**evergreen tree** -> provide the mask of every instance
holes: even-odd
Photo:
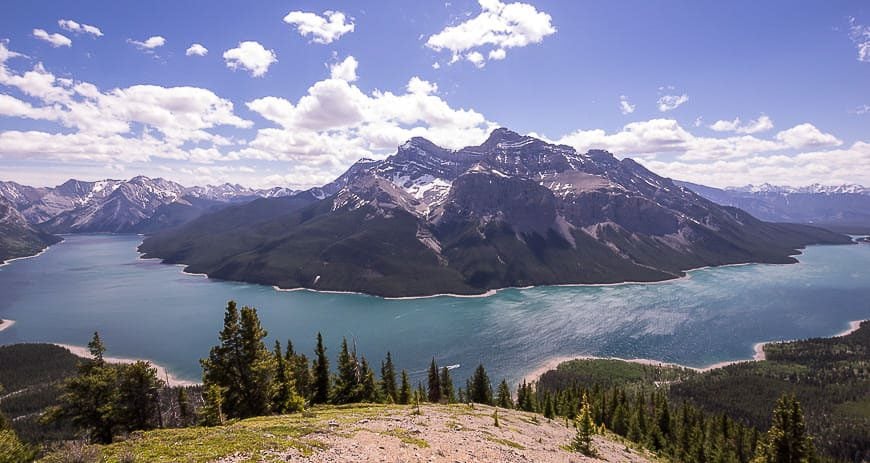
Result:
[[[138,361],[132,364],[119,366],[119,381],[115,407],[116,419],[128,431],[152,429],[159,424],[159,390],[164,386],[164,382],[157,377],[156,369],[146,362]]]
[[[583,393],[580,412],[575,421],[576,433],[571,445],[572,450],[581,453],[586,456],[595,456],[596,452],[592,441],[592,437],[595,432],[595,425],[592,419],[592,413],[587,394]]]
[[[225,420],[223,410],[224,391],[216,384],[204,385],[203,405],[200,410],[200,420],[202,425],[207,426],[216,426],[223,425]]]
[[[496,406],[504,408],[513,408],[513,404],[507,382],[503,379],[498,388],[496,402]]]
[[[330,386],[329,363],[323,343],[322,335],[318,331],[317,338],[317,344],[315,350],[315,358],[313,367],[314,373],[314,383],[313,388],[312,403],[319,404],[327,403],[329,400]]]
[[[312,379],[307,356],[303,354],[295,354],[292,343],[288,338],[287,347],[285,354],[285,359],[292,372],[293,379],[295,384],[297,393],[305,400],[311,398],[312,392]]]
[[[232,417],[246,417],[264,415],[270,411],[274,363],[274,359],[262,341],[268,333],[261,327],[256,309],[245,306],[239,312],[234,301],[230,301],[227,306],[224,321],[224,326],[219,335],[220,344],[212,348],[208,358],[201,360],[203,371],[203,382],[205,386],[218,385],[225,395],[222,401],[225,413]]]
[[[552,395],[548,393],[545,397],[544,414],[545,418],[551,419],[555,418],[555,410]]]
[[[386,360],[382,362],[381,371],[381,390],[385,401],[389,403],[398,403],[398,395],[395,370],[390,352],[388,351],[386,356]]]
[[[412,393],[408,375],[405,369],[401,370],[401,386],[400,390],[398,394],[398,398],[397,402],[400,404],[406,405],[410,403]]]
[[[374,373],[370,367],[364,355],[361,360],[361,371],[362,379],[360,389],[360,394],[359,401],[375,403],[379,401],[377,385],[374,377]]]
[[[292,413],[302,410],[304,406],[304,400],[298,393],[291,365],[282,354],[280,342],[276,340],[274,350],[274,361],[275,365],[274,388],[272,399],[272,409],[277,413],[283,414]]]
[[[20,441],[15,432],[10,429],[0,429],[0,463],[28,463],[36,460],[37,450]]]
[[[809,463],[817,460],[810,438],[806,434],[806,426],[800,405],[793,395],[784,395],[778,401],[773,411],[771,426],[766,436],[766,441],[762,446],[755,461],[759,463]]]
[[[473,376],[469,393],[469,398],[471,402],[480,403],[490,405],[492,404],[492,392],[490,380],[482,364],[480,364],[475,371]]]
[[[440,378],[441,396],[441,400],[446,403],[456,403],[456,396],[454,391],[454,387],[451,375],[449,369],[446,367],[442,367],[441,372]]]
[[[48,421],[55,421],[65,418],[71,419],[73,425],[87,432],[91,441],[102,443],[110,443],[117,425],[117,413],[115,408],[117,403],[117,369],[107,365],[103,358],[105,348],[97,332],[88,345],[92,358],[79,364],[76,376],[65,381],[62,394],[59,398],[59,405],[51,409],[44,419]]]
[[[418,382],[418,385],[415,393],[416,393],[417,396],[419,401],[423,401],[427,399],[427,394],[422,382]]]
[[[334,403],[341,404],[352,403],[357,401],[360,393],[360,373],[355,351],[350,353],[346,339],[343,339],[337,365],[338,373],[335,385]]]
[[[433,356],[428,372],[428,401],[432,403],[439,403],[441,400],[441,388],[439,370]]]
[[[189,425],[192,414],[192,410],[187,389],[186,387],[177,387],[177,399],[179,415],[179,426],[184,427]]]

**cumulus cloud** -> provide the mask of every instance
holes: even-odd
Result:
[[[49,33],[42,29],[33,29],[32,33],[35,38],[42,40],[49,43],[53,47],[57,48],[63,46],[70,47],[72,43],[71,39],[61,34],[57,33]]]
[[[357,81],[357,76],[356,72],[358,64],[357,60],[353,56],[349,56],[342,61],[331,65],[330,66],[330,74],[332,79],[340,79],[349,82]]]
[[[849,30],[850,36],[857,49],[858,55],[857,60],[863,62],[870,62],[870,26],[858,24],[855,17],[849,17]]]
[[[659,98],[657,104],[660,112],[665,112],[673,110],[686,103],[689,99],[688,95],[684,93],[680,95],[664,95]]]
[[[78,34],[84,33],[92,35],[98,37],[102,37],[103,35],[102,31],[97,27],[92,25],[82,24],[72,20],[68,19],[61,19],[57,21],[60,28]]]
[[[758,133],[770,130],[774,127],[773,122],[768,116],[763,114],[756,119],[743,123],[738,116],[733,120],[719,120],[709,126],[710,129],[719,132],[734,132],[748,134]]]
[[[414,75],[409,81],[406,88],[409,93],[418,94],[428,94],[437,93],[438,89],[437,84],[429,82],[420,78]]]
[[[223,55],[227,67],[234,70],[239,69],[244,69],[249,71],[253,77],[259,77],[264,75],[272,64],[278,61],[274,51],[266,48],[256,41],[245,41],[239,43],[237,48],[226,50]]]
[[[202,45],[198,43],[194,43],[189,47],[187,48],[186,53],[185,51],[186,56],[204,56],[208,53],[208,49]]]
[[[300,35],[305,36],[312,36],[311,40],[316,43],[325,44],[331,43],[339,38],[346,33],[353,32],[355,27],[352,18],[349,20],[343,12],[326,10],[321,17],[317,13],[298,11],[292,11],[282,19],[286,23],[295,26]]]
[[[636,105],[630,103],[626,95],[621,95],[619,103],[620,110],[623,115],[627,115],[632,113],[636,110]]]
[[[161,36],[152,36],[143,41],[139,41],[131,39],[126,40],[130,43],[134,45],[138,48],[144,50],[152,50],[164,46],[166,42],[165,38]]]
[[[518,2],[505,4],[498,0],[479,0],[481,11],[478,15],[457,25],[447,27],[427,39],[426,46],[436,51],[448,50],[452,53],[451,64],[464,59],[479,67],[483,67],[484,53],[488,52],[489,60],[504,60],[508,48],[522,47],[542,42],[544,38],[555,33],[557,29],[553,26],[551,16],[529,4]]]
[[[824,133],[810,123],[804,123],[783,131],[777,133],[776,138],[791,147],[799,149],[831,147],[842,145],[842,141],[833,135],[828,133]]]

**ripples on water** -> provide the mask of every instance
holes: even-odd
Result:
[[[650,358],[696,366],[751,357],[753,343],[768,340],[831,335],[844,329],[850,320],[870,318],[870,245],[810,247],[795,265],[747,265],[692,271],[689,278],[658,284],[579,287],[548,287],[503,290],[488,298],[443,297],[398,301],[359,295],[277,292],[266,286],[218,281],[180,273],[182,268],[139,259],[135,248],[141,238],[134,236],[71,236],[38,258],[22,260],[0,269],[0,317],[16,320],[18,324],[0,334],[0,343],[39,341],[85,344],[94,330],[100,330],[113,355],[151,358],[190,380],[199,377],[198,359],[206,355],[222,323],[222,312],[228,299],[257,307],[267,331],[280,339],[292,338],[297,348],[310,355],[317,330],[323,332],[333,362],[342,336],[348,336],[375,366],[390,348],[399,367],[409,369],[419,380],[433,355],[441,365],[461,364],[453,373],[461,380],[469,375],[478,362],[484,362],[495,382],[505,377],[514,382],[548,359],[561,356],[586,355]]]

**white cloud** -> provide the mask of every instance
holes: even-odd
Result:
[[[424,94],[422,95],[437,93],[438,89],[437,84],[429,82],[420,78],[414,75],[409,81],[406,88],[409,93],[418,94]]]
[[[331,78],[343,80],[349,82],[353,82],[357,80],[357,76],[356,72],[358,65],[357,61],[353,56],[349,56],[342,61],[331,65],[330,66],[330,72]]]
[[[138,41],[131,39],[126,40],[132,44],[141,49],[146,50],[152,50],[165,45],[166,41],[164,37],[160,36],[152,36],[144,41]]]
[[[266,48],[256,41],[245,41],[239,43],[237,48],[230,49],[224,52],[223,57],[228,68],[235,70],[240,68],[250,71],[252,76],[259,77],[265,74],[270,66],[277,61],[276,55],[274,51]]]
[[[620,110],[623,115],[627,115],[632,113],[636,110],[636,105],[630,103],[628,99],[625,95],[621,95],[619,104]]]
[[[684,93],[680,95],[665,95],[661,96],[658,100],[658,108],[660,112],[665,112],[673,110],[686,103],[689,99],[688,95]]]
[[[71,39],[61,34],[57,33],[49,33],[42,29],[33,29],[32,33],[35,38],[48,42],[51,46],[56,48],[63,46],[70,47],[72,43]]]
[[[849,19],[850,37],[858,50],[858,61],[865,62],[870,62],[870,26],[858,24],[854,17],[850,17]]]
[[[822,132],[810,123],[804,123],[783,131],[777,133],[776,138],[791,147],[799,149],[831,147],[842,145],[842,141],[831,134]]]
[[[185,51],[186,56],[204,56],[208,54],[208,49],[202,45],[198,43],[194,43],[189,47],[187,48],[186,53]]]
[[[286,15],[283,19],[285,23],[296,26],[298,33],[303,36],[312,36],[312,41],[316,43],[325,44],[331,43],[347,33],[354,31],[355,26],[351,18],[349,22],[345,14],[339,11],[331,11],[327,10],[321,16],[311,12],[293,11]]]
[[[756,119],[743,124],[739,117],[738,117],[731,121],[725,120],[719,120],[709,126],[710,129],[719,132],[734,132],[748,134],[758,133],[770,130],[774,127],[772,120],[767,116],[763,114]]]
[[[485,66],[485,58],[480,52],[476,51],[472,51],[465,55],[466,59],[473,64],[478,68],[481,68]]]
[[[81,33],[85,33],[93,35],[97,37],[102,37],[103,35],[102,31],[98,27],[90,25],[84,24],[79,23],[75,21],[67,19],[61,19],[57,21],[59,26],[63,29],[77,34]]]
[[[504,59],[508,48],[521,47],[542,42],[545,37],[555,33],[556,29],[552,24],[551,16],[529,4],[518,2],[506,4],[498,0],[479,0],[481,11],[478,15],[455,26],[449,26],[428,38],[426,46],[437,51],[448,50],[452,53],[451,64],[463,58],[471,62],[478,67],[483,67],[483,52],[488,51],[489,59],[496,60]]]
[[[852,112],[858,115],[862,115],[870,113],[870,105],[865,104],[855,108]]]

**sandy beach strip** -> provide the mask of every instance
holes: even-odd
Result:
[[[752,359],[743,359],[719,362],[703,367],[693,367],[650,359],[642,359],[640,358],[628,359],[616,357],[607,357],[583,355],[569,356],[560,356],[549,359],[542,363],[536,368],[522,377],[528,381],[536,381],[544,373],[550,370],[556,369],[561,363],[573,360],[592,360],[596,359],[607,360],[617,360],[645,365],[683,368],[700,372],[704,372],[740,363],[766,360],[766,356],[764,350],[764,345],[774,343],[792,342],[796,340],[788,340],[784,341],[768,341],[755,343],[753,346],[754,353]],[[833,338],[846,336],[858,330],[863,322],[868,320],[849,321],[849,328],[828,338]]]
[[[105,356],[104,359],[107,363],[120,364],[130,364],[139,361],[143,361],[147,362],[153,367],[157,369],[157,376],[161,379],[167,382],[168,386],[190,386],[200,384],[197,382],[181,379],[173,375],[164,367],[149,360],[145,359],[129,358]],[[88,359],[92,358],[88,347],[57,343],[51,343],[57,346],[67,349],[73,354],[79,357]]]
[[[1,332],[12,327],[15,323],[15,321],[14,320],[4,319],[0,319],[0,328],[0,332]]]

